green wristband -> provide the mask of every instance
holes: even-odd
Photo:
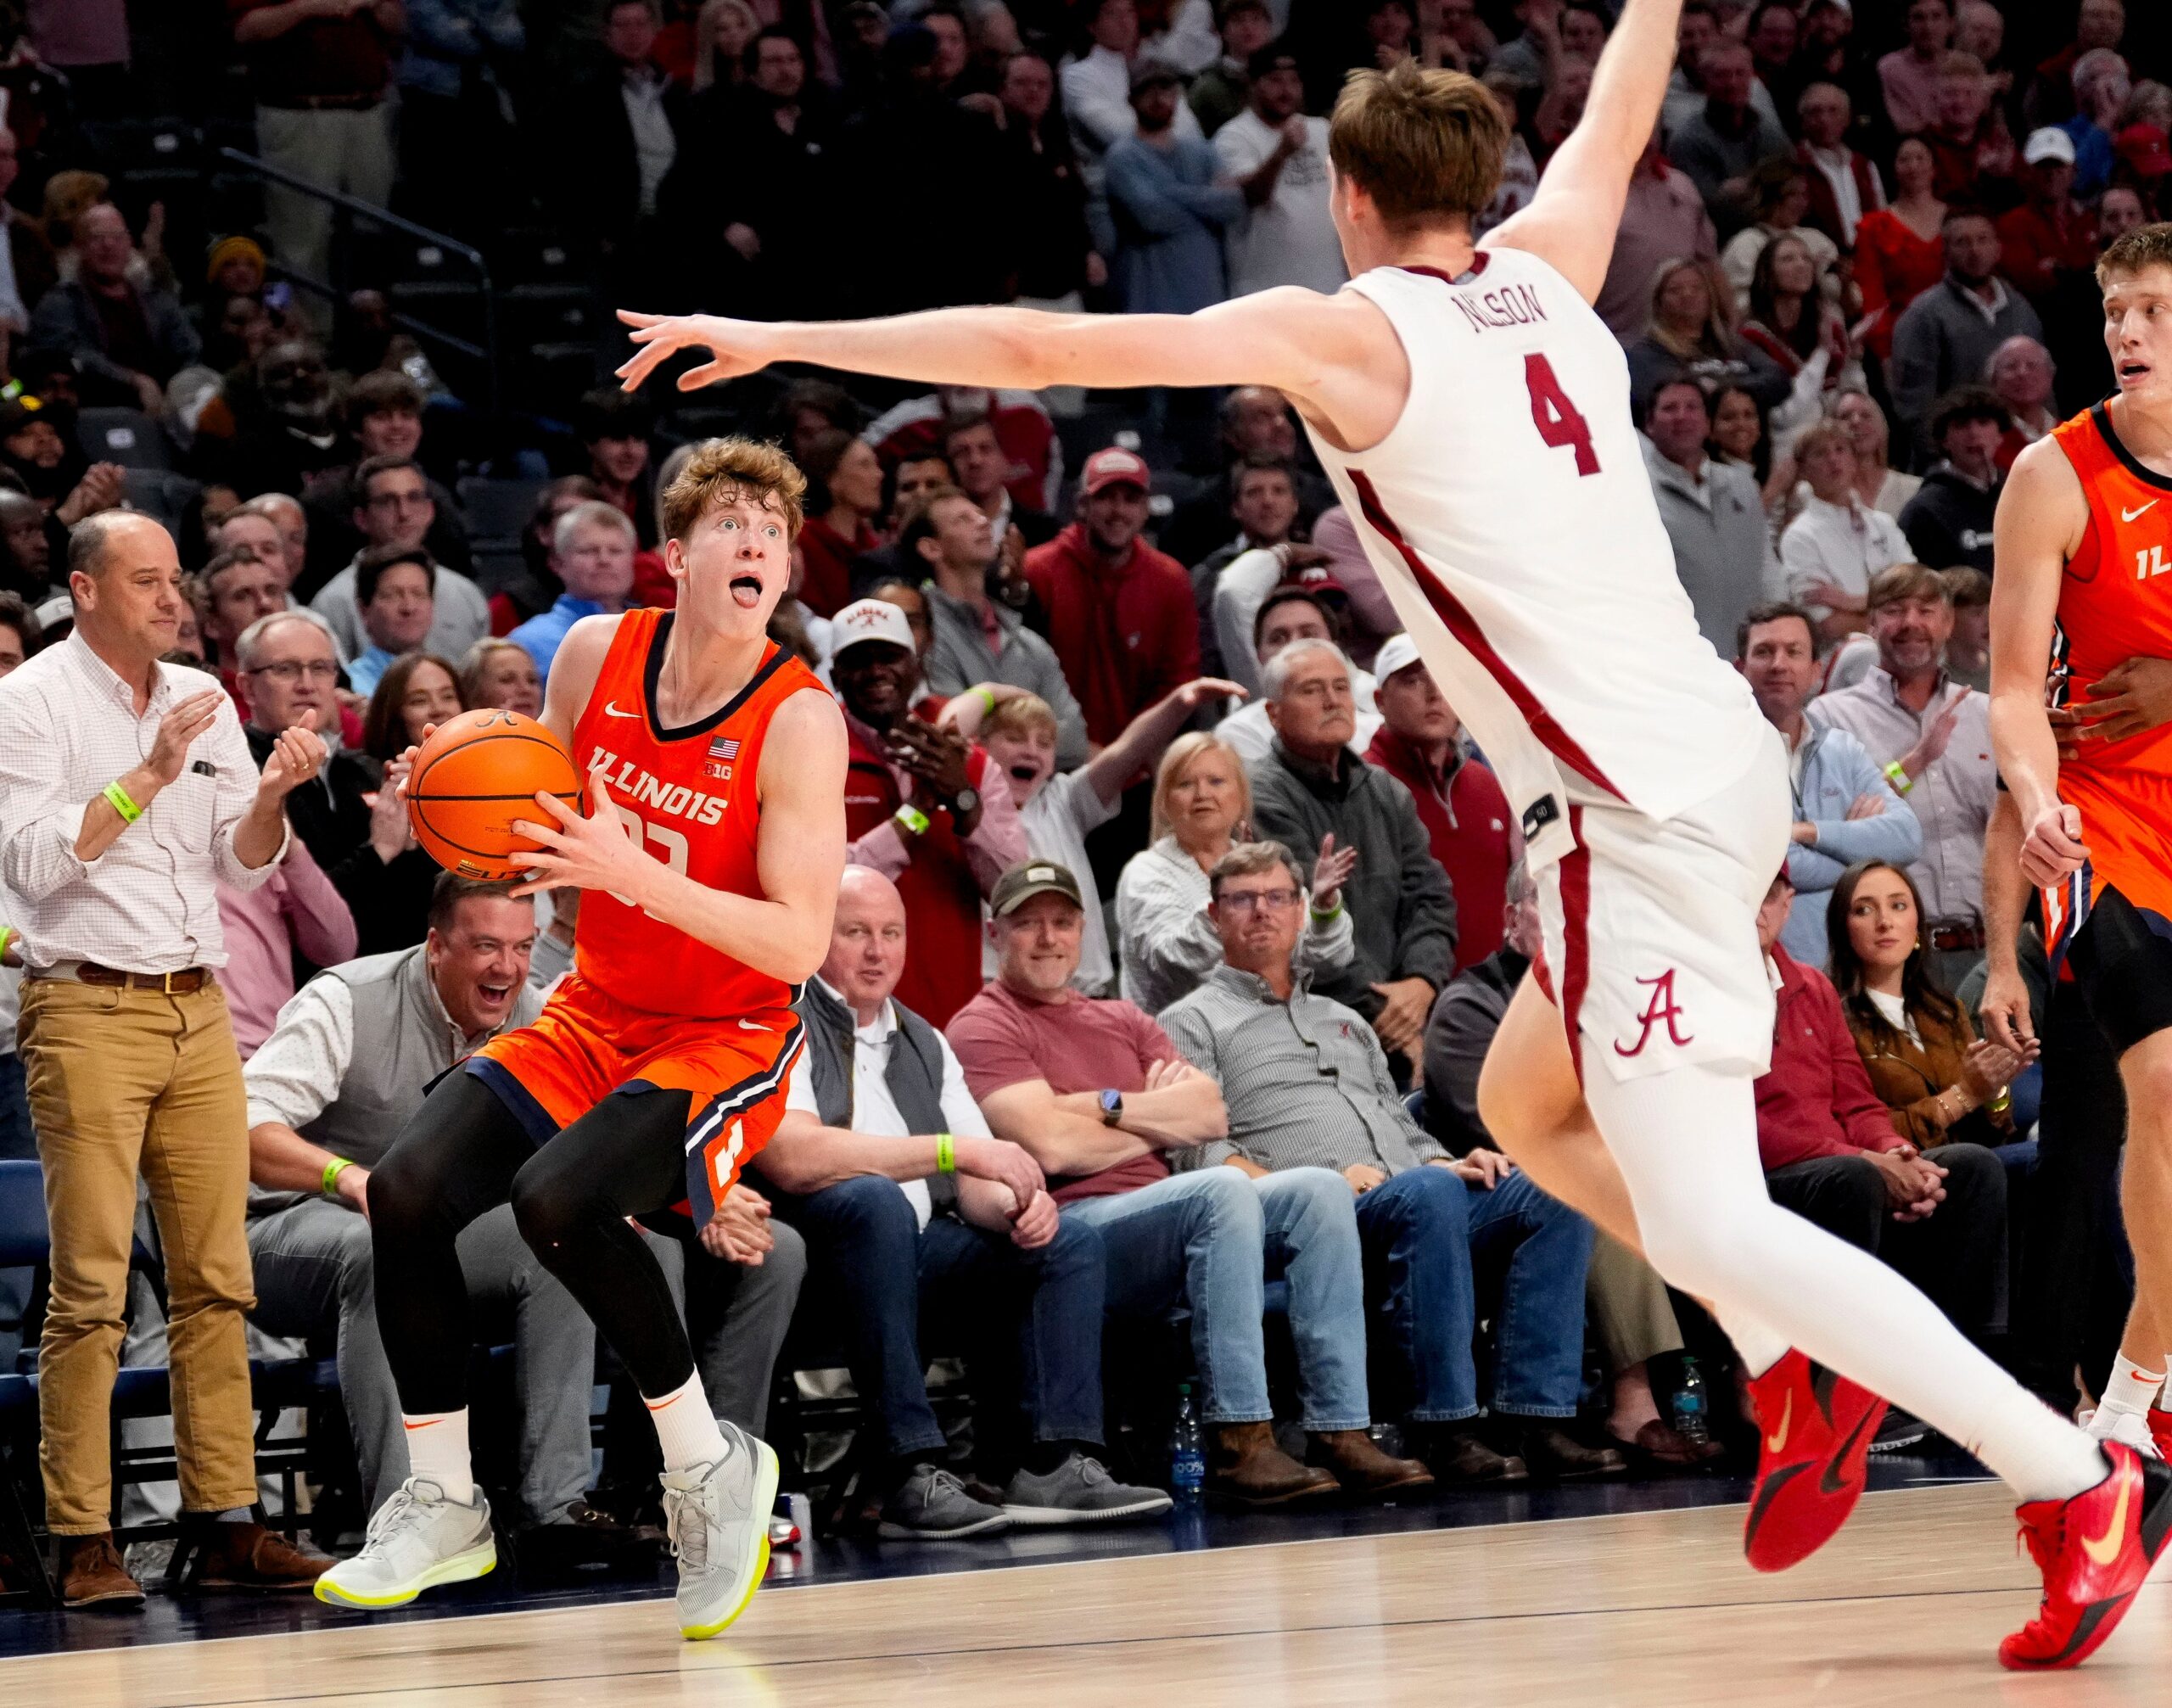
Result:
[[[954,1173],[956,1166],[954,1136],[948,1133],[936,1134],[938,1172],[947,1174]]]
[[[137,804],[117,780],[109,783],[102,792],[103,797],[120,815],[125,824],[132,825],[142,816],[143,809]]]
[[[1884,774],[1898,792],[1905,796],[1912,789],[1912,781],[1898,760],[1889,763],[1884,769]]]
[[[989,687],[982,684],[973,691],[976,696],[982,701],[984,714],[993,714],[998,703],[996,697]]]
[[[355,1165],[350,1159],[334,1156],[323,1169],[321,1184],[322,1194],[328,1198],[337,1196],[336,1183],[339,1177],[344,1170]]]
[[[14,927],[0,924],[0,956],[3,956],[8,945],[14,940],[18,934]]]
[[[931,821],[927,815],[907,802],[900,805],[893,815],[893,819],[914,836],[923,836],[929,831]]]

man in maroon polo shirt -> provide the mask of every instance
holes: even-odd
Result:
[[[1413,798],[1435,860],[1445,871],[1454,894],[1458,926],[1454,963],[1457,972],[1494,954],[1503,940],[1507,879],[1517,839],[1504,792],[1490,768],[1464,748],[1456,714],[1439,692],[1408,636],[1398,632],[1384,642],[1374,661],[1376,705],[1383,722],[1363,756],[1403,783]]]
[[[1109,447],[1088,457],[1082,472],[1075,520],[1046,544],[1027,552],[1023,573],[1048,616],[1048,636],[1084,714],[1089,741],[1096,750],[1115,740],[1139,714],[1201,672],[1197,608],[1190,578],[1183,565],[1139,540],[1148,517],[1152,473],[1143,457],[1120,447]]]
[[[832,676],[846,715],[849,748],[846,792],[848,860],[878,871],[898,885],[911,921],[914,949],[895,992],[899,1001],[939,1028],[982,988],[981,902],[1006,868],[1027,857],[1026,841],[1009,788],[983,750],[949,729],[938,729],[913,710],[920,674],[915,637],[904,611],[886,601],[870,597],[842,608],[835,618]]]

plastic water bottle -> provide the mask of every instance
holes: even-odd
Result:
[[[1672,1397],[1672,1423],[1676,1431],[1692,1443],[1701,1445],[1710,1442],[1709,1390],[1693,1357],[1684,1356],[1681,1381]]]
[[[1180,1501],[1195,1499],[1201,1497],[1206,1476],[1201,1425],[1192,1397],[1191,1383],[1179,1383],[1178,1407],[1170,1436],[1169,1448],[1171,1492]]]

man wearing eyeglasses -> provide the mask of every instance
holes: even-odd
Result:
[[[287,611],[260,617],[242,632],[234,647],[238,680],[249,710],[244,732],[260,764],[277,731],[307,722],[325,739],[328,754],[316,779],[301,784],[287,799],[288,816],[295,836],[350,909],[360,945],[330,960],[406,947],[421,940],[437,867],[417,850],[396,791],[379,789],[375,774],[359,755],[339,750],[340,719],[335,693],[339,665],[331,632],[316,612]],[[308,958],[323,966],[330,961],[311,953]]]

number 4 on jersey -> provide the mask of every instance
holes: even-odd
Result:
[[[1564,392],[1546,356],[1533,352],[1525,356],[1525,374],[1534,423],[1542,442],[1552,449],[1574,447],[1577,474],[1581,477],[1596,475],[1601,472],[1588,423]]]

